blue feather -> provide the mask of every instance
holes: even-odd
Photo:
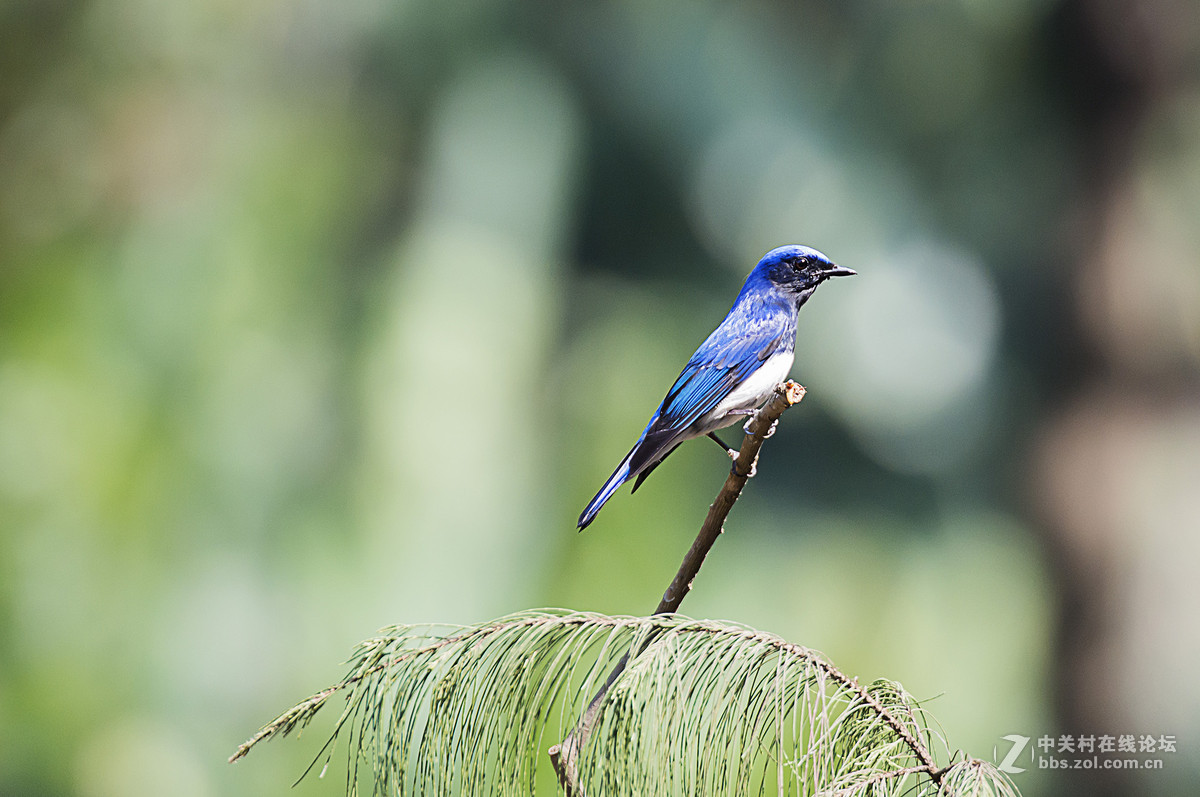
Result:
[[[784,378],[793,358],[798,310],[822,281],[833,276],[851,275],[855,272],[836,266],[822,254],[807,247],[791,245],[772,250],[753,269],[725,319],[693,354],[628,454],[580,515],[577,527],[584,529],[618,488],[630,478],[637,477],[634,488],[683,441],[706,434],[734,423],[748,410],[760,406]]]

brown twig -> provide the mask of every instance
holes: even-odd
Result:
[[[760,449],[784,411],[802,400],[806,392],[801,385],[790,380],[777,389],[770,399],[753,417],[747,425],[742,445],[725,482],[712,505],[701,528],[653,614],[675,613],[692,587],[693,581],[709,552],[722,532],[725,520],[749,478],[754,473]],[[628,651],[614,668],[577,723],[561,742],[547,751],[568,797],[585,797],[578,773],[579,755],[594,729],[603,702],[613,684],[629,664],[630,655]],[[656,636],[656,632],[651,630],[633,656],[640,655]]]
[[[928,771],[932,780],[940,785],[946,769],[938,769],[931,752],[919,735],[914,736],[908,727],[864,687],[860,685],[857,679],[846,675],[830,662],[814,656],[811,662],[846,690],[855,693],[857,697],[872,707],[883,720],[908,746],[921,763],[919,768]],[[797,646],[785,644],[785,648],[800,650]]]

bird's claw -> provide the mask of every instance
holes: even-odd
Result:
[[[757,469],[757,464],[756,460],[750,463],[749,473],[740,473],[737,468],[736,457],[731,469],[731,473],[740,478],[752,478],[756,475]]]
[[[776,431],[778,423],[778,419],[774,420],[766,431],[761,436],[763,440],[770,438]],[[752,435],[751,426],[758,416],[755,416],[746,421],[743,427],[744,434],[748,435]]]

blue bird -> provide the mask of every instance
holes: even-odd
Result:
[[[625,482],[634,477],[633,492],[681,442],[706,435],[733,457],[737,453],[716,437],[715,431],[733,424],[740,418],[754,413],[786,379],[793,362],[798,310],[822,282],[831,277],[856,275],[853,270],[835,265],[824,254],[803,245],[786,245],[768,252],[750,273],[726,318],[693,354],[634,445],[579,517],[578,529],[585,529],[612,495]]]

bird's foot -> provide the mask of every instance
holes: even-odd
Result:
[[[742,478],[753,478],[757,472],[757,458],[751,462],[748,473],[742,473],[738,471],[737,465],[735,456],[735,460],[731,468],[731,473],[735,476]]]
[[[778,419],[777,419],[771,423],[771,424],[765,433],[761,436],[763,440],[770,438],[776,431],[778,424]],[[755,418],[750,418],[744,425],[743,430],[746,435],[752,434],[751,430],[751,426]]]
[[[739,453],[737,449],[730,447],[726,444],[714,432],[710,432],[706,435],[719,445],[732,460],[736,460]]]

